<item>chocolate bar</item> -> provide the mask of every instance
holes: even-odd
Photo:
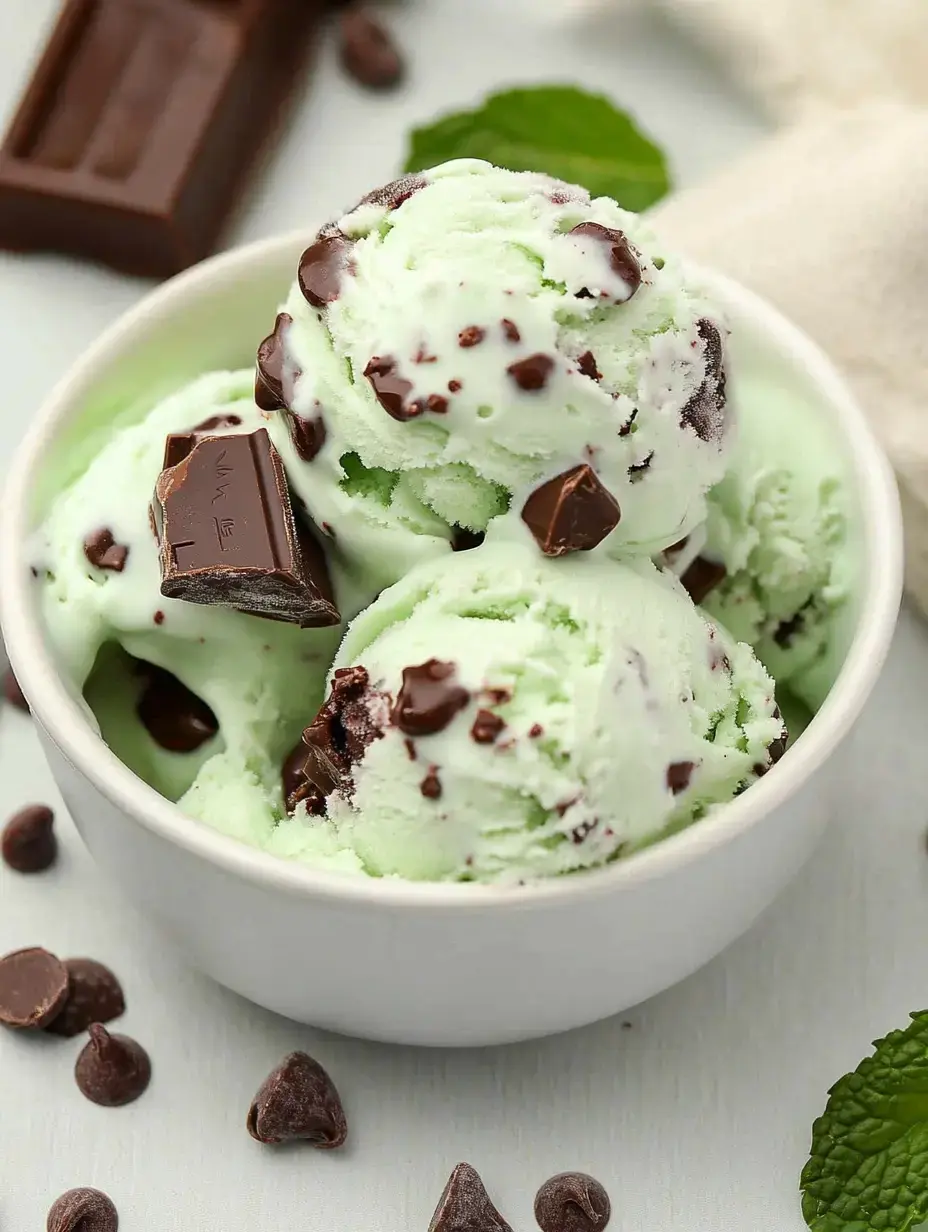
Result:
[[[159,543],[162,578],[161,594],[195,603],[225,605],[255,615],[297,623],[304,627],[334,625],[340,621],[322,548],[306,524],[295,519],[282,462],[265,428],[253,433],[198,437],[190,433],[169,438],[166,454],[177,462],[160,473],[152,504],[153,522]]]
[[[54,250],[90,258],[131,274],[165,278],[210,253],[252,162],[301,72],[312,35],[328,5],[326,0],[67,0],[0,150],[0,247],[18,250]]]

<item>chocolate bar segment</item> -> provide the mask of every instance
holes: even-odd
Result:
[[[281,460],[265,429],[252,433],[194,438],[190,450],[173,466],[163,470],[156,484],[152,510],[159,543],[163,595],[196,603],[225,605],[256,615],[297,623],[304,627],[334,625],[340,621],[322,549],[307,526],[296,523]]]
[[[0,246],[16,250],[54,250],[94,259],[131,274],[164,278],[208,255],[285,98],[301,74],[307,48],[327,6],[326,0],[67,0],[0,150]]]

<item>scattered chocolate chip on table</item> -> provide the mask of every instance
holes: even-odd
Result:
[[[119,1220],[116,1208],[109,1196],[97,1189],[83,1187],[69,1190],[61,1195],[50,1208],[47,1219],[47,1232],[117,1232]]]
[[[101,1024],[95,1023],[89,1027],[89,1040],[79,1055],[75,1067],[75,1079],[80,1090],[89,1101],[105,1107],[123,1106],[138,1099],[148,1087],[151,1076],[151,1064],[148,1054],[138,1042],[127,1036],[109,1033]]]
[[[32,874],[47,870],[55,861],[57,856],[57,841],[54,831],[54,813],[47,805],[33,804],[24,807],[14,814],[5,825],[0,840],[0,853],[5,864],[14,871],[25,874]]]
[[[611,1216],[611,1203],[605,1188],[591,1176],[578,1172],[563,1172],[552,1177],[539,1188],[534,1205],[535,1218],[542,1232],[599,1232],[607,1226]]]
[[[511,1228],[493,1204],[478,1173],[469,1163],[459,1163],[452,1172],[430,1222],[428,1232],[506,1232],[512,1232]]]
[[[109,968],[93,959],[78,957],[63,961],[68,974],[68,993],[63,1008],[46,1029],[49,1033],[69,1038],[82,1034],[94,1023],[103,1024],[119,1017],[125,1012],[125,1000],[120,982]]]
[[[38,1030],[48,1025],[65,1005],[68,989],[68,975],[64,964],[52,954],[38,946],[9,953],[0,960],[0,1024],[19,1030]]]
[[[308,1141],[312,1146],[324,1149],[334,1149],[343,1145],[347,1136],[347,1124],[342,1103],[335,1085],[323,1067],[305,1052],[296,1051],[287,1055],[265,1080],[251,1104],[246,1123],[248,1131],[257,1141],[272,1145],[300,1140]]]

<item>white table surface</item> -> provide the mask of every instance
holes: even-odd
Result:
[[[124,1027],[150,1047],[155,1079],[145,1098],[126,1110],[101,1110],[81,1098],[70,1076],[78,1043],[0,1034],[0,1230],[42,1229],[48,1204],[61,1190],[80,1184],[100,1185],[115,1197],[125,1232],[273,1232],[304,1229],[424,1231],[452,1164],[464,1158],[475,1164],[516,1232],[531,1232],[534,1188],[551,1173],[576,1166],[598,1175],[612,1192],[615,1232],[800,1232],[796,1182],[828,1085],[867,1052],[870,1041],[928,1001],[928,852],[925,848],[928,638],[913,616],[905,614],[883,677],[862,722],[828,839],[800,878],[750,934],[688,982],[618,1019],[548,1041],[496,1050],[437,1053],[376,1046],[323,1035],[267,1014],[191,972],[97,874],[66,817],[27,718],[7,709],[0,716],[0,816],[33,799],[58,806],[63,855],[55,871],[29,880],[0,869],[0,952],[31,944],[104,959],[123,977],[130,1006]],[[633,109],[670,152],[678,182],[690,183],[763,135],[760,121],[666,30],[624,15],[566,24],[556,18],[558,0],[411,0],[392,16],[413,67],[408,86],[398,95],[375,99],[346,84],[325,53],[283,141],[250,196],[230,243],[319,220],[391,175],[400,164],[406,127],[509,81],[582,80]],[[0,456],[4,468],[27,420],[53,382],[99,331],[142,293],[145,285],[64,259],[0,257]],[[305,1047],[329,1067],[342,1091],[351,1125],[351,1147],[332,1156],[305,1150],[271,1151],[252,1142],[243,1127],[250,1096],[280,1054]],[[0,122],[10,113],[58,0],[2,0],[0,20]]]

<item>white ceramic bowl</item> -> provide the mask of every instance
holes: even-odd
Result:
[[[711,277],[735,324],[736,358],[759,366],[791,396],[812,397],[832,423],[856,487],[863,558],[855,635],[840,676],[820,713],[775,770],[744,794],[683,833],[608,869],[517,889],[353,879],[276,860],[184,817],[118,761],[85,721],[72,685],[59,678],[37,619],[24,542],[49,493],[42,462],[139,397],[147,401],[205,370],[249,364],[293,275],[306,236],[291,234],[213,258],[158,289],[106,333],[59,385],[37,415],[14,461],[3,505],[0,553],[2,621],[11,662],[31,705],[56,781],[89,848],[100,864],[200,969],[246,997],[290,1017],[357,1036],[425,1045],[470,1045],[515,1041],[589,1023],[640,1002],[693,972],[747,929],[805,861],[826,822],[834,756],[869,695],[891,640],[901,589],[901,526],[892,473],[849,391],[816,347],[769,306],[721,277]]]

